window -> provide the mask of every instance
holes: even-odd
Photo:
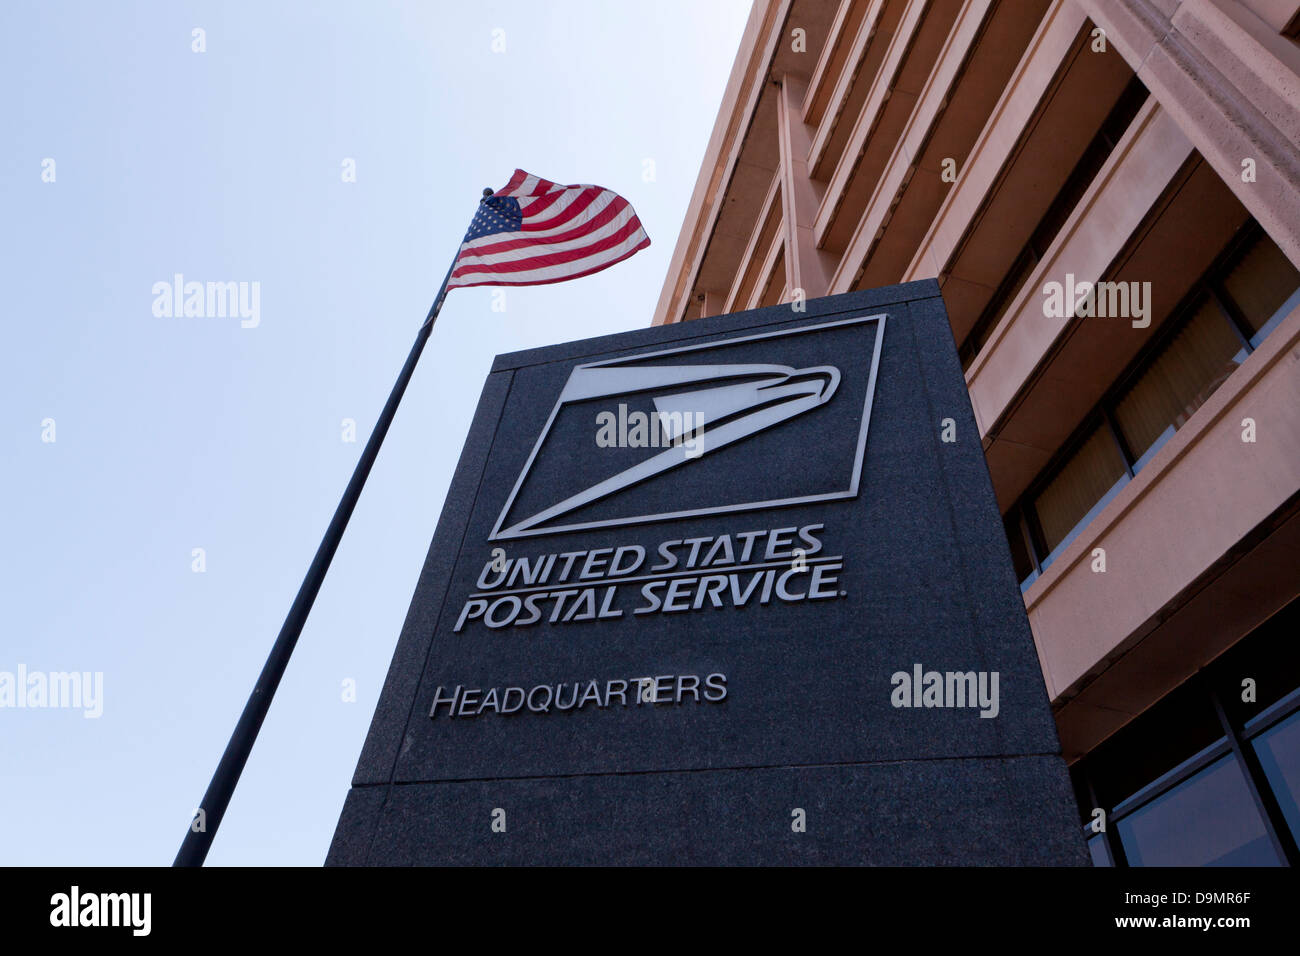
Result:
[[[1147,98],[1148,90],[1135,75],[1130,81],[1037,225],[988,304],[977,319],[959,350],[963,369],[967,369],[988,339],[1004,313],[1047,251]]]
[[[1295,840],[1300,841],[1300,710],[1255,738],[1253,744],[1263,771],[1279,802],[1279,806]]]
[[[1230,302],[1237,307],[1239,321],[1246,329],[1251,347],[1257,347],[1275,326],[1300,304],[1300,275],[1278,246],[1261,233],[1248,243],[1222,279],[1222,288]]]
[[[1104,836],[1096,835],[1087,840],[1087,845],[1093,865],[1097,867],[1107,867],[1115,865],[1110,853]]]
[[[1230,753],[1116,823],[1129,866],[1277,866],[1283,862],[1272,849],[1265,825],[1254,803],[1244,773],[1235,758]]]
[[[1151,341],[1005,517],[1004,524],[1022,591],[1029,587],[1044,570],[1198,410],[1284,317],[1300,306],[1300,273],[1252,220],[1237,235]]]
[[[1206,295],[1184,324],[1151,359],[1147,368],[1115,404],[1115,419],[1128,449],[1135,457],[1132,470],[1136,473],[1217,389],[1244,360],[1247,353],[1238,336],[1214,300]]]
[[[1111,498],[1127,481],[1129,476],[1123,457],[1105,424],[1092,427],[1088,436],[1034,499],[1033,504],[1042,532],[1043,542],[1048,553],[1042,562],[1044,568],[1074,536]]]
[[[1094,866],[1272,866],[1300,864],[1300,656],[1294,653],[1294,635],[1300,627],[1300,599],[1292,603],[1214,662],[1071,767],[1083,831]],[[1243,693],[1243,675],[1253,675],[1251,693]],[[1097,809],[1106,825],[1099,832]]]

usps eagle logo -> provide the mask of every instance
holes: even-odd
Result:
[[[886,317],[874,315],[582,364],[572,369],[497,519],[489,540],[510,539],[809,503],[857,496]]]

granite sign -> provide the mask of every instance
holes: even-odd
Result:
[[[327,861],[332,864],[544,863],[1085,863],[1086,855],[1040,672],[941,298],[929,281],[719,317],[501,356],[491,370],[407,618]]]

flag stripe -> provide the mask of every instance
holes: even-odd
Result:
[[[500,274],[531,270],[540,267],[578,261],[615,247],[641,231],[639,222],[627,222],[615,232],[592,243],[588,243],[561,250],[553,250],[524,257],[519,256],[520,250],[505,254],[494,261],[482,263],[469,262],[453,270],[453,277],[479,272],[492,272]]]
[[[639,223],[634,221],[632,213],[629,208],[622,211],[598,230],[579,238],[563,243],[547,243],[544,252],[539,250],[536,244],[527,244],[514,249],[483,255],[466,256],[457,268],[472,265],[508,269],[519,262],[544,255],[551,256],[569,252],[587,250],[616,235],[626,236],[631,234],[632,229],[639,228]]]
[[[504,188],[496,193],[499,195],[513,195],[525,181],[531,178],[535,180],[537,178],[531,176],[520,169],[516,169],[510,180]]]
[[[542,212],[561,200],[570,201],[572,197],[564,190],[556,190],[548,194],[535,198],[525,206],[521,206],[521,213],[527,217],[537,216]],[[559,208],[564,208],[563,202]],[[570,198],[565,199],[566,195]]]
[[[552,208],[546,211],[553,213],[548,218],[532,220],[534,215],[531,206],[522,212],[525,218],[523,230],[540,232],[552,229],[565,224],[580,214],[601,196],[606,194],[614,195],[608,191],[592,188],[581,190],[565,190],[568,195],[554,205],[558,208]]]
[[[584,275],[593,258],[574,262],[543,266],[535,269],[514,273],[509,273],[499,277],[514,284],[529,284],[540,281],[557,281],[557,277],[567,277],[572,275],[575,269]],[[648,239],[639,234],[630,237],[610,250],[608,254],[611,258],[607,260],[604,256],[599,257],[602,264],[597,269],[622,259],[648,244]]]
[[[565,267],[562,271],[547,269],[531,273],[518,274],[510,277],[501,276],[471,277],[464,281],[449,283],[449,287],[504,286],[522,286],[548,284],[593,274],[629,257],[639,250],[650,246],[650,241],[647,236],[634,246],[607,260],[602,260],[600,264],[574,272]]]

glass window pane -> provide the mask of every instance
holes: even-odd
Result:
[[[1244,355],[1240,341],[1216,303],[1207,296],[1183,326],[1153,359],[1147,368],[1119,401],[1115,410],[1115,418],[1130,451],[1137,459],[1134,470],[1139,470],[1177,429],[1182,426],[1238,366]]]
[[[1293,309],[1300,304],[1300,274],[1276,244],[1265,235],[1261,235],[1245,252],[1223,279],[1222,285],[1240,311],[1250,331],[1252,345],[1256,345]]]
[[[1064,465],[1057,475],[1033,501],[1049,556],[1042,564],[1046,565],[1100,509],[1127,480],[1125,464],[1105,424],[1095,429]]]
[[[1263,822],[1251,796],[1243,772],[1234,755],[1219,760],[1139,810],[1117,822],[1117,829],[1130,866],[1276,866],[1281,864],[1271,844]]]
[[[1108,846],[1106,844],[1105,837],[1101,835],[1095,835],[1087,840],[1088,848],[1094,867],[1110,867],[1114,865],[1111,859]]]
[[[1300,842],[1300,713],[1299,711],[1254,739],[1253,745],[1258,755],[1265,774],[1294,836]]]

